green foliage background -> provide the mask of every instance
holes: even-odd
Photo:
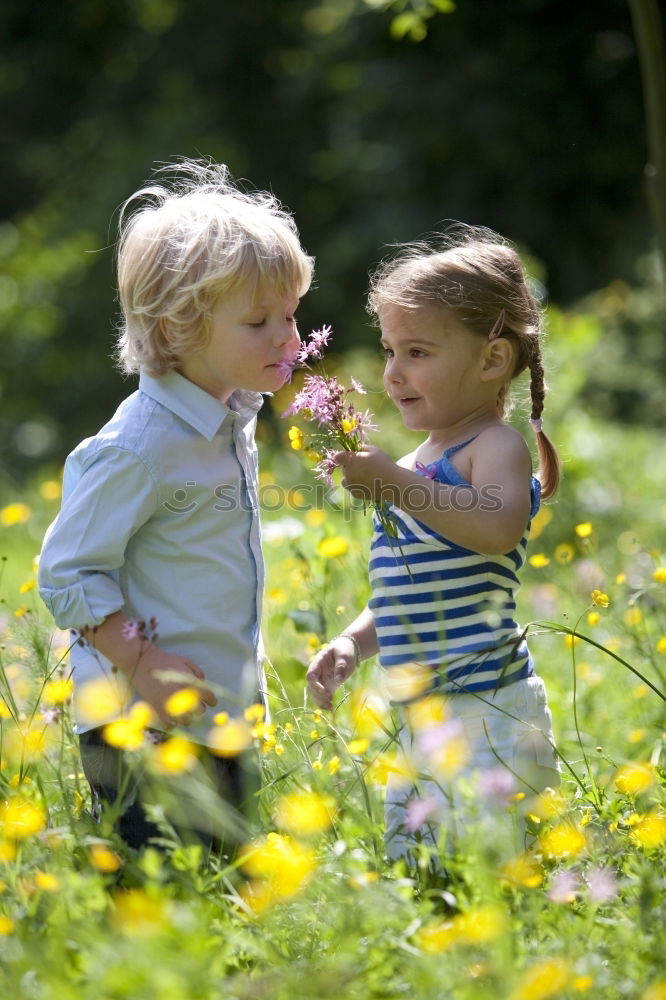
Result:
[[[159,162],[182,156],[208,156],[228,163],[235,176],[256,187],[269,187],[294,211],[306,248],[317,257],[317,283],[300,308],[302,330],[330,322],[340,351],[372,341],[363,305],[368,270],[388,243],[416,238],[449,218],[493,226],[520,245],[551,303],[595,317],[600,335],[581,403],[602,415],[663,425],[663,303],[647,256],[653,240],[642,191],[646,156],[641,86],[629,10],[624,0],[592,0],[584,4],[545,0],[512,0],[511,5],[464,2],[427,20],[427,34],[417,43],[411,11],[425,5],[358,0],[264,0],[210,3],[206,0],[77,0],[45,5],[9,0],[0,8],[0,109],[5,147],[0,195],[0,432],[9,487],[45,461],[57,466],[78,439],[95,431],[130,388],[110,364],[116,310],[113,267],[116,209]],[[567,365],[566,344],[556,363]]]

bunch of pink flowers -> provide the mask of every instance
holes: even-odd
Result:
[[[368,410],[361,412],[348,402],[348,396],[353,392],[365,395],[365,388],[352,377],[350,388],[345,388],[336,377],[323,374],[312,374],[305,377],[303,388],[297,392],[292,403],[282,416],[301,414],[307,420],[316,424],[318,429],[312,436],[312,448],[320,457],[316,467],[316,476],[333,486],[332,473],[336,466],[334,455],[341,450],[356,452],[362,449],[367,442],[367,432],[376,428],[372,423],[372,416]],[[321,362],[332,332],[331,326],[325,326],[320,330],[312,331],[309,341],[303,343],[296,358],[285,366],[285,373],[290,377],[295,368],[309,368],[312,361]],[[302,442],[301,432],[296,428],[290,434],[292,445],[299,448]]]

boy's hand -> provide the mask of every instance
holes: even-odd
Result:
[[[139,696],[156,710],[160,723],[169,730],[176,725],[187,725],[205,712],[206,706],[215,706],[218,698],[204,685],[205,674],[197,664],[183,656],[168,653],[151,644],[142,653],[134,669],[126,672],[127,677]],[[175,719],[171,717],[166,709],[165,704],[170,695],[186,687],[193,687],[199,695],[199,705],[193,712]],[[166,673],[177,674],[183,679],[162,679],[161,674]]]
[[[311,696],[318,707],[327,710],[332,710],[332,697],[335,691],[353,672],[357,665],[357,650],[353,641],[348,636],[338,636],[333,640],[316,655],[309,666],[306,677]]]
[[[356,452],[344,451],[335,454],[335,463],[343,469],[342,485],[354,495],[368,502],[379,503],[383,501],[395,502],[395,477],[398,467],[394,461],[382,450],[373,446],[367,446],[360,451]]]

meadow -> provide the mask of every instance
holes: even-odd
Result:
[[[220,752],[230,755],[253,743],[262,761],[261,824],[234,864],[206,860],[199,849],[179,844],[164,827],[164,847],[132,854],[115,839],[108,822],[94,823],[69,718],[68,636],[55,630],[35,591],[34,562],[44,530],[59,507],[59,469],[48,469],[0,499],[3,558],[0,669],[0,981],[4,995],[49,1000],[158,997],[162,1000],[255,1000],[380,998],[538,1000],[543,998],[666,999],[666,808],[664,759],[666,680],[666,472],[659,432],[593,419],[578,403],[587,358],[600,337],[596,320],[550,311],[552,361],[566,356],[566,368],[555,365],[545,419],[563,455],[563,490],[534,521],[518,609],[537,665],[547,685],[562,768],[562,788],[530,802],[528,839],[519,851],[503,832],[507,816],[521,809],[520,798],[487,791],[466,834],[442,844],[446,872],[435,870],[427,847],[416,848],[414,865],[387,862],[382,839],[382,792],[388,772],[410,776],[409,763],[394,752],[402,692],[388,690],[375,662],[367,662],[344,687],[334,714],[317,712],[304,694],[304,675],[312,653],[347,624],[366,602],[370,516],[347,501],[342,490],[315,491],[306,459],[289,447],[288,423],[278,417],[289,401],[289,388],[270,401],[275,417],[261,425],[262,491],[268,576],[264,623],[273,716],[268,723],[256,708],[237,720],[220,720]],[[134,714],[112,737],[165,784],[197,783],[196,757],[184,730],[156,749],[144,739],[145,720]],[[338,360],[342,379],[356,374],[370,390],[366,401],[382,428],[381,445],[397,458],[411,443],[379,392],[379,359],[359,352]],[[461,748],[442,746],[441,773],[454,781]],[[425,699],[430,720],[445,717],[446,706]],[[525,425],[519,401],[514,420]]]

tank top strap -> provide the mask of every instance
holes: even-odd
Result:
[[[444,458],[448,459],[454,454],[461,450],[477,438],[480,434],[476,434],[457,445],[452,446],[444,451],[443,456]]]

